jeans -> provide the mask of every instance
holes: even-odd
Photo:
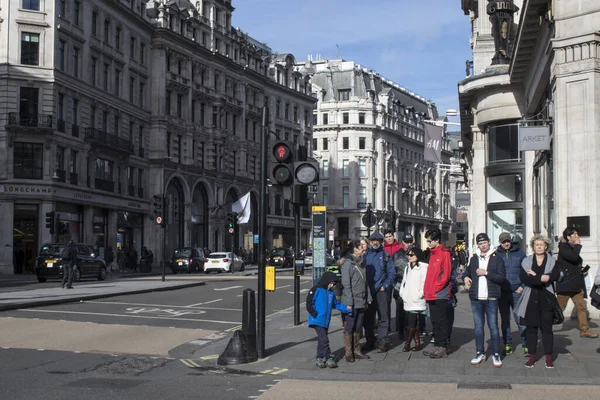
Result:
[[[435,341],[434,345],[437,347],[446,347],[448,340],[448,299],[428,301],[427,302],[429,306],[430,319],[432,324],[434,337]]]
[[[390,294],[386,291],[378,291],[375,296],[375,298],[371,305],[367,309],[365,315],[365,320],[364,324],[365,330],[365,336],[372,339],[375,335],[374,331],[376,314],[379,314],[380,317],[377,334],[379,340],[387,338],[389,322],[388,315],[388,310],[390,303]]]
[[[519,330],[523,347],[527,347],[525,337],[525,326],[519,324],[520,317],[514,313],[515,309],[514,308],[521,296],[522,295],[513,291],[511,292],[502,292],[498,307],[500,312],[501,320],[501,325],[503,341],[505,345],[512,345],[512,337],[510,321],[511,317],[510,309],[513,309],[513,317]]]
[[[399,297],[395,300],[396,310],[396,331],[403,335],[404,333],[406,322],[406,313],[404,310],[404,303],[401,297]]]
[[[552,325],[554,314],[552,310],[544,310],[540,316],[541,322],[541,327],[531,326],[526,326],[526,336],[527,346],[530,354],[536,354],[538,334],[538,329],[541,330],[543,347],[546,355],[552,355],[553,351],[553,336]]]
[[[484,326],[486,318],[490,333],[492,344],[492,350],[494,354],[499,354],[499,350],[500,346],[499,341],[498,314],[498,300],[472,300],[471,304],[474,318],[476,349],[477,353],[485,353],[485,337]]]
[[[62,286],[64,287],[66,282],[67,287],[72,287],[73,278],[74,274],[74,264],[69,262],[63,265],[63,271]]]
[[[328,329],[320,326],[315,326],[314,328],[317,334],[317,358],[328,358],[331,354],[329,343],[328,334]]]
[[[344,332],[351,333],[358,332],[362,332],[365,314],[365,310],[363,307],[359,309],[353,309],[351,314],[345,314],[345,325]]]
[[[579,292],[562,292],[557,294],[557,299],[560,306],[563,311],[565,310],[568,301],[570,298],[573,302],[577,310],[577,317],[580,331],[584,332],[585,331],[589,330],[588,318],[587,315],[587,308],[584,296],[583,289]]]

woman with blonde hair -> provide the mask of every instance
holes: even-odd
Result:
[[[527,346],[529,353],[529,358],[525,365],[528,368],[532,368],[537,361],[536,354],[538,331],[541,330],[543,347],[545,352],[545,368],[555,368],[552,358],[553,350],[553,336],[552,327],[554,316],[554,306],[557,302],[553,283],[559,279],[560,271],[553,258],[548,252],[551,244],[550,239],[542,235],[534,235],[529,244],[535,253],[522,260],[520,278],[525,287],[514,312],[519,316],[521,325],[526,327],[525,333]]]

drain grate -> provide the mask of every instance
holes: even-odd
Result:
[[[468,383],[459,383],[457,386],[458,389],[491,389],[495,390],[497,389],[512,390],[512,385],[505,383],[499,383],[479,382],[472,382]]]

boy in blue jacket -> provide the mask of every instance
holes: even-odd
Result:
[[[307,296],[306,305],[309,314],[308,319],[308,325],[316,330],[318,340],[316,364],[319,368],[336,368],[337,364],[335,358],[332,354],[329,346],[328,331],[332,313],[333,307],[344,313],[351,313],[353,307],[344,305],[336,300],[335,293],[331,290],[340,279],[337,275],[331,272],[325,272],[320,279],[318,284],[311,289]]]

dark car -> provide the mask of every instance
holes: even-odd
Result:
[[[206,257],[202,248],[188,247],[175,249],[171,258],[170,267],[174,275],[178,272],[183,271],[190,273],[194,271],[201,272],[199,271],[204,271],[204,265],[206,261]]]
[[[293,254],[289,248],[276,248],[272,250],[270,255],[268,259],[268,265],[278,267],[289,268],[293,267],[294,263],[294,258]]]
[[[63,263],[70,261],[63,261],[60,256],[61,252],[66,246],[66,244],[53,244],[49,243],[43,245],[37,258],[35,269],[38,281],[43,283],[50,279],[62,279],[63,275]],[[105,261],[96,254],[91,246],[81,243],[74,243],[77,250],[77,260],[74,269],[73,281],[78,281],[82,278],[96,278],[99,280],[105,280],[107,272]]]

